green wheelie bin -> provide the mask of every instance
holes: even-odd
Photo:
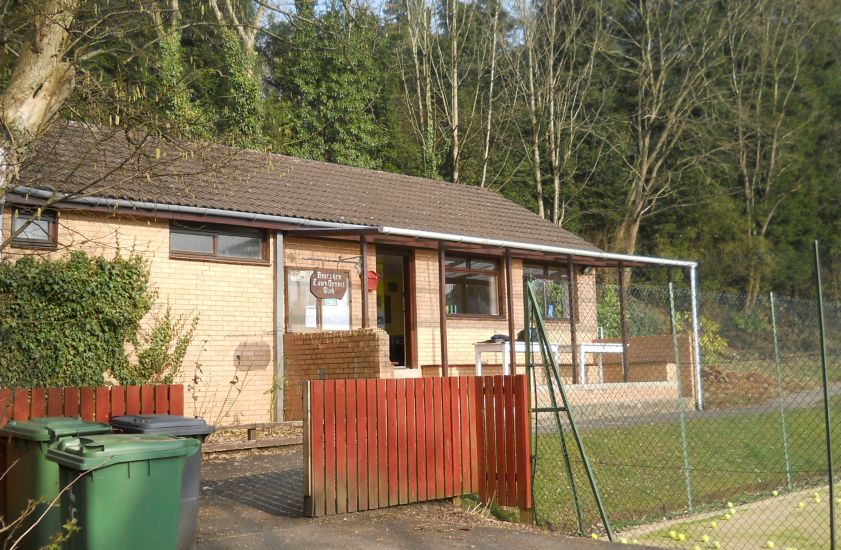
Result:
[[[76,520],[79,531],[71,536],[66,546],[72,550],[141,549],[171,550],[177,548],[182,478],[186,458],[198,452],[200,444],[198,440],[156,435],[130,434],[114,434],[63,440],[47,452],[47,458],[58,463],[60,483],[64,491],[61,496],[61,521]]]
[[[26,421],[9,421],[0,432],[0,440],[5,452],[8,471],[5,477],[5,494],[0,496],[4,501],[4,519],[7,524],[16,520],[25,512],[30,501],[42,501],[24,519],[17,528],[7,534],[9,543],[29,531],[20,542],[20,548],[40,548],[49,544],[52,537],[61,531],[61,516],[58,502],[50,506],[59,493],[59,467],[46,458],[47,451],[66,438],[74,438],[79,436],[111,433],[110,425],[84,421],[79,418],[65,417],[45,417]],[[38,521],[39,517],[46,512],[45,516]]]

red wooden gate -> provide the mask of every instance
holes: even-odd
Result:
[[[390,380],[326,380],[305,382],[304,396],[305,512],[312,516],[328,515],[477,493],[483,501],[531,509],[531,481],[527,378],[523,375],[506,376],[426,378]]]

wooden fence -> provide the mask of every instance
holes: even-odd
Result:
[[[523,375],[509,376],[461,377],[385,380],[324,380],[304,382],[304,426],[305,512],[312,516],[329,515],[478,493],[483,501],[531,510],[531,480],[527,378]]]
[[[146,385],[144,386],[102,386],[94,388],[42,388],[20,389],[0,389],[0,426],[5,425],[8,420],[13,419],[19,421],[49,416],[65,416],[80,417],[85,420],[107,423],[111,417],[127,414],[167,414],[184,415],[184,385]]]

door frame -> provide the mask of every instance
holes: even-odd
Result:
[[[417,309],[415,297],[416,283],[415,252],[414,248],[386,245],[377,245],[376,250],[377,254],[403,257],[403,283],[404,305],[404,344],[405,368],[418,368],[417,359],[418,355],[417,346]]]

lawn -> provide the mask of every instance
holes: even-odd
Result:
[[[688,492],[678,419],[676,414],[673,420],[647,424],[634,424],[630,418],[626,425],[584,430],[583,437],[609,517],[616,530],[689,513]],[[689,474],[694,513],[724,508],[726,502],[745,503],[770,495],[772,489],[786,493],[786,469],[778,411],[734,415],[711,413],[686,421]],[[534,439],[536,459],[534,486],[537,521],[557,530],[575,533],[576,523],[569,482],[564,467],[560,442],[557,434],[543,433]],[[786,410],[791,478],[795,489],[826,484],[826,457],[823,412],[821,407]],[[585,534],[600,529],[599,518],[579,459],[571,437],[567,434],[567,444],[573,459],[573,469],[583,509]],[[841,418],[841,399],[835,398],[832,403],[834,418]],[[841,433],[837,433],[833,445],[837,456],[841,458]],[[808,520],[813,523],[828,520],[815,517]]]

